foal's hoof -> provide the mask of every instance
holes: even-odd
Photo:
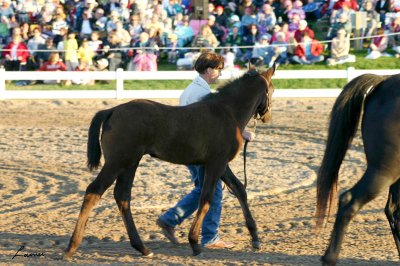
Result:
[[[205,257],[204,256],[204,255],[200,250],[200,253],[197,253],[193,252],[193,256],[195,256],[199,258]]]
[[[71,261],[72,259],[72,254],[65,253],[65,255],[64,253],[61,259],[62,260],[67,261]]]
[[[145,248],[142,253],[143,255],[143,257],[153,257],[154,253],[150,250],[151,249]]]
[[[145,254],[143,254],[143,257],[148,258],[150,258],[154,256],[154,253],[150,251],[149,253]]]
[[[261,245],[259,241],[252,241],[252,247],[258,250],[259,249],[261,248]]]

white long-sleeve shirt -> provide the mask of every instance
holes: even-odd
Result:
[[[211,93],[211,89],[209,85],[202,77],[198,76],[193,81],[184,91],[181,95],[180,98],[180,103],[179,101],[180,106],[188,105],[192,103],[196,102],[200,100],[205,96]]]

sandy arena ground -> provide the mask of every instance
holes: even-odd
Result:
[[[106,264],[123,265],[319,265],[319,259],[327,245],[333,220],[318,234],[314,234],[315,188],[316,171],[321,161],[326,137],[327,120],[334,99],[273,99],[273,122],[257,126],[257,139],[248,146],[248,192],[250,206],[258,225],[263,248],[255,252],[251,247],[249,235],[245,227],[239,204],[234,197],[225,190],[220,234],[223,239],[237,244],[232,250],[205,250],[203,258],[193,257],[187,239],[188,232],[192,219],[186,221],[176,230],[181,244],[175,246],[164,238],[155,222],[158,216],[192,188],[186,168],[156,160],[147,156],[143,158],[134,184],[132,206],[134,217],[142,238],[155,254],[152,258],[142,258],[139,253],[131,248],[123,224],[112,195],[113,187],[106,192],[102,200],[90,217],[82,246],[78,250],[71,262],[61,261],[61,257],[73,230],[87,185],[92,181],[98,172],[89,172],[85,166],[87,133],[90,120],[96,111],[114,106],[122,102],[114,100],[86,100],[0,101],[0,264],[45,265],[102,265]],[[350,225],[340,256],[339,265],[398,265],[399,259],[383,210],[386,200],[386,193],[365,207]],[[362,144],[358,135],[342,166],[339,190],[348,189],[359,179],[365,168],[365,162]],[[237,176],[243,180],[243,163],[241,155],[230,164]],[[42,253],[40,257],[13,257],[22,245],[24,249],[19,254]],[[176,99],[162,102],[177,105]]]

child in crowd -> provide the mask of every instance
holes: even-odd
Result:
[[[79,65],[77,52],[78,48],[78,44],[76,39],[75,38],[76,34],[72,31],[70,31],[67,36],[67,39],[63,42],[63,46],[65,53],[65,62],[68,71],[74,71],[78,65],[78,63]]]

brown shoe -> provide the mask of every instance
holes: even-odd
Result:
[[[235,245],[231,242],[226,242],[220,239],[212,243],[208,244],[205,245],[205,248],[212,249],[230,249],[234,247]]]
[[[170,240],[171,242],[175,244],[179,244],[179,241],[176,239],[175,234],[175,229],[172,227],[163,222],[159,219],[157,220],[157,224],[162,230],[162,232],[166,238]]]

